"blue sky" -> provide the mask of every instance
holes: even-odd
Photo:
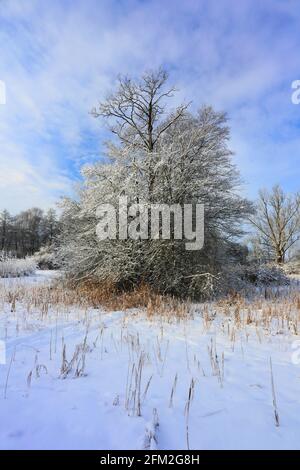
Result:
[[[61,195],[72,194],[73,183],[78,180],[80,164],[101,157],[102,144],[105,135],[100,122],[89,115],[90,109],[108,93],[119,73],[139,75],[143,70],[157,67],[162,63],[170,72],[170,79],[180,90],[175,100],[192,100],[195,108],[205,103],[228,112],[232,132],[231,147],[236,153],[234,158],[245,182],[243,190],[249,197],[254,198],[259,187],[269,187],[278,182],[288,191],[300,190],[300,107],[291,103],[291,82],[300,78],[300,9],[298,0],[266,0],[259,2],[252,0],[125,0],[0,0],[0,79],[6,83],[6,105],[0,105],[0,210],[7,208],[14,213],[32,206],[51,207]]]

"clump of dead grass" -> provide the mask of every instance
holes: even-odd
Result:
[[[134,289],[127,291],[120,291],[114,284],[109,282],[103,283],[97,283],[91,281],[75,285],[65,280],[60,280],[47,285],[28,285],[20,284],[8,286],[6,285],[0,285],[0,302],[9,304],[12,312],[16,312],[16,304],[21,303],[26,309],[27,313],[39,310],[42,319],[46,318],[50,309],[57,309],[64,311],[75,306],[83,310],[90,308],[112,311],[120,310],[125,311],[131,309],[143,309],[149,318],[155,317],[160,314],[168,319],[174,318],[179,319],[187,318],[191,311],[189,302],[179,300],[174,297],[158,294],[146,284],[142,283]]]

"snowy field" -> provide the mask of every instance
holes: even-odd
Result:
[[[40,304],[19,299],[15,292],[52,282],[59,277],[56,273],[40,272],[34,276],[21,279],[0,279],[0,335],[6,346],[6,364],[0,365],[0,449],[188,449],[300,449],[300,366],[297,353],[300,313],[300,299],[297,286],[282,302],[258,300],[248,306],[242,303],[238,306],[224,303],[194,306],[190,318],[184,320],[164,319],[160,316],[148,318],[145,312],[135,310],[108,312],[99,309],[59,306],[40,308]],[[279,423],[274,419],[277,412]]]

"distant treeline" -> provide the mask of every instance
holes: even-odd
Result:
[[[13,216],[6,210],[0,213],[0,252],[9,253],[17,257],[22,257],[33,254],[45,245],[50,245],[53,241],[58,232],[59,226],[58,220],[55,212],[52,208],[46,212],[38,208],[32,208]]]

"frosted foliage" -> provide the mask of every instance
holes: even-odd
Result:
[[[85,166],[82,171],[84,181],[76,200],[65,199],[63,203],[62,232],[58,256],[68,274],[76,280],[94,278],[101,281],[111,280],[122,287],[130,286],[145,281],[160,291],[184,296],[188,295],[199,296],[207,284],[211,284],[211,274],[219,273],[223,264],[229,261],[228,251],[242,232],[240,223],[251,210],[251,204],[237,194],[237,189],[240,182],[238,173],[232,161],[232,153],[228,147],[229,131],[226,114],[215,112],[211,107],[204,107],[194,114],[190,113],[184,105],[167,114],[162,99],[170,96],[165,81],[152,89],[152,79],[156,83],[154,74],[142,78],[141,82],[145,87],[130,82],[130,93],[125,85],[123,90],[135,111],[137,106],[142,117],[132,123],[130,119],[131,113],[127,117],[117,116],[114,107],[120,98],[121,89],[103,105],[95,115],[107,118],[119,140],[107,143],[107,161]],[[120,196],[127,196],[129,205],[140,202],[147,203],[182,204],[201,203],[205,204],[205,249],[193,253],[185,250],[185,240],[112,240],[99,241],[96,236],[97,212],[99,205],[107,203],[117,205]],[[151,106],[157,100],[161,105],[153,114]]]
[[[16,277],[27,276],[33,274],[36,269],[36,262],[32,258],[20,259],[9,258],[6,256],[0,255],[0,278],[5,278]]]

